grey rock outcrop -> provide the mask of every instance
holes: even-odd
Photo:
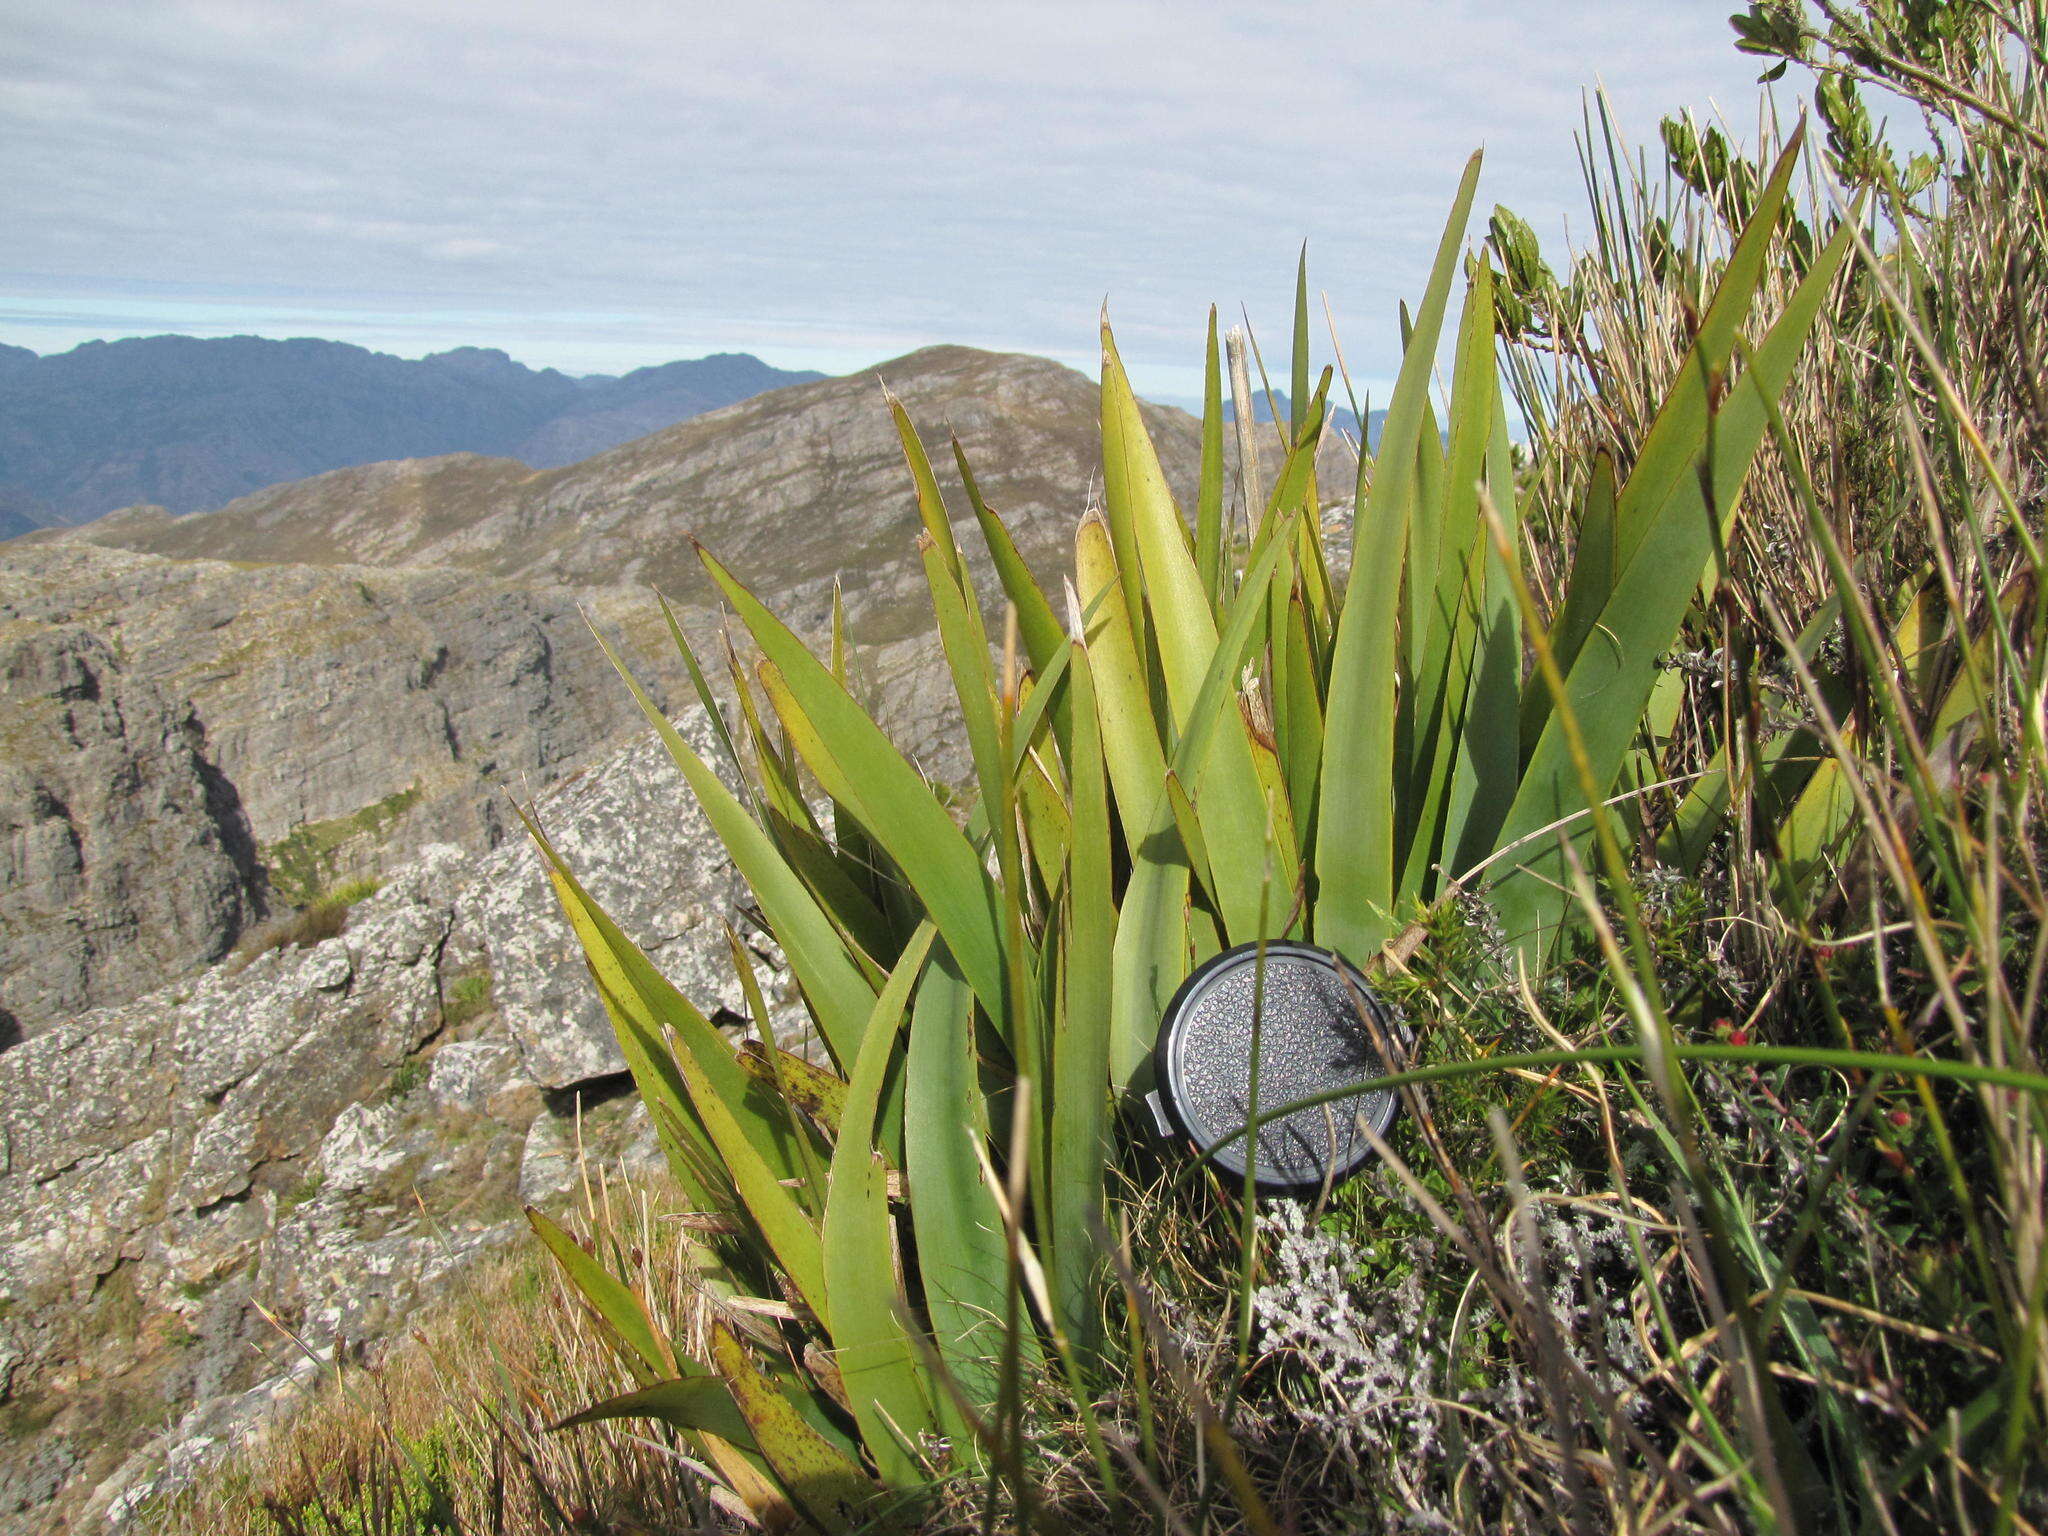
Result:
[[[203,728],[188,702],[129,672],[96,630],[70,625],[33,626],[0,622],[0,1030],[15,1039],[110,996],[131,996],[224,955],[262,908],[262,884],[249,827],[233,785],[210,758]]]
[[[597,1156],[648,1159],[651,1133],[617,1076],[623,1068],[533,850],[521,842],[482,854],[434,844],[352,911],[344,932],[306,949],[282,948],[48,1028],[0,1056],[0,1526],[10,1530],[95,1529],[109,1511],[138,1510],[169,1469],[202,1467],[207,1451],[257,1424],[305,1380],[303,1355],[382,1338],[477,1255],[520,1239],[519,1202],[561,1196],[576,1180],[574,1121]],[[723,934],[738,893],[733,874],[658,742],[636,742],[541,799],[549,834],[655,961],[710,1013],[738,1003]],[[761,954],[766,980],[786,999],[772,949]],[[708,751],[709,734],[694,716],[685,728]]]
[[[643,592],[520,587],[459,574],[173,560],[78,544],[0,548],[0,909],[0,1003],[25,1035],[88,1007],[119,1003],[226,952],[270,903],[282,911],[349,877],[373,874],[437,840],[487,850],[516,828],[504,789],[531,794],[619,739],[640,717],[588,633],[585,610],[618,635],[659,696],[668,670],[645,665],[661,619]]]

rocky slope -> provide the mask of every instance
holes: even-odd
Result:
[[[121,1001],[229,950],[267,907],[283,909],[439,839],[485,849],[501,841],[511,820],[501,786],[534,791],[615,739],[638,716],[592,642],[579,605],[631,640],[652,640],[657,622],[642,593],[513,585],[453,573],[228,565],[52,544],[0,550],[0,934],[0,1004],[25,1033],[88,1006]],[[657,689],[669,668],[649,668]]]
[[[820,376],[771,368],[746,354],[727,354],[640,370],[622,377],[577,377],[524,367],[497,350],[466,347],[412,361],[329,340],[159,336],[89,344],[44,358],[21,348],[0,348],[0,537],[35,524],[72,522],[143,501],[180,512],[216,506],[252,490],[350,464],[463,450],[512,455],[533,464],[564,464],[666,425],[764,391]]]
[[[902,638],[927,624],[915,504],[882,387],[901,397],[932,453],[956,518],[970,518],[946,445],[949,433],[960,438],[985,495],[1011,526],[1027,559],[1044,573],[1065,569],[1073,528],[1099,471],[1096,388],[1083,374],[1042,359],[938,346],[857,374],[775,391],[656,433],[567,468],[535,473],[515,461],[459,456],[348,469],[249,496],[215,513],[183,518],[129,514],[64,535],[180,557],[455,567],[528,583],[652,582],[683,601],[710,602],[712,593],[690,545],[694,537],[805,623],[825,612],[835,578],[843,584],[849,626],[868,642]],[[1199,458],[1199,425],[1184,413],[1159,408],[1148,416],[1165,460],[1191,473]],[[961,542],[979,547],[970,523]]]
[[[647,1157],[645,1116],[620,1094],[623,1065],[529,845],[517,842],[485,855],[433,844],[351,912],[344,932],[308,948],[283,947],[52,1027],[0,1056],[0,1529],[99,1529],[106,1511],[137,1513],[165,1474],[188,1474],[213,1449],[250,1430],[340,1343],[361,1347],[388,1333],[474,1255],[518,1238],[520,1203],[555,1199],[571,1186],[577,1117],[598,1157]],[[621,922],[706,1010],[739,1003],[724,948],[723,921],[741,922],[733,873],[658,747],[635,743],[541,798],[550,835]],[[684,728],[708,752],[709,736],[694,713]]]

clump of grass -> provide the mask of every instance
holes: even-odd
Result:
[[[307,904],[283,916],[269,920],[244,937],[231,954],[227,963],[231,972],[239,971],[263,954],[286,948],[309,948],[344,932],[352,908],[381,889],[381,880],[370,877],[352,879],[314,896]]]
[[[382,1090],[382,1098],[387,1102],[399,1100],[414,1092],[427,1081],[430,1069],[424,1056],[413,1054],[401,1061]]]
[[[443,1028],[456,1029],[490,1012],[494,1006],[492,975],[488,968],[456,976],[445,986],[442,1003]]]
[[[584,1531],[713,1529],[684,1469],[658,1429],[650,1437],[609,1425],[563,1436],[548,1428],[589,1400],[622,1392],[632,1380],[586,1328],[579,1305],[539,1253],[529,1250],[494,1259],[473,1275],[462,1293],[423,1315],[373,1363],[325,1367],[316,1386],[269,1431],[233,1453],[195,1485],[159,1497],[144,1517],[155,1536],[405,1536],[432,1530],[466,1536],[523,1536]],[[684,1235],[647,1192],[608,1187],[593,1173],[597,1203],[581,1220],[642,1245],[644,1281],[658,1288],[675,1269],[662,1261]],[[655,1289],[665,1315],[684,1327],[700,1297]]]

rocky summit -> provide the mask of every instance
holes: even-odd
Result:
[[[781,389],[553,471],[469,454],[340,470],[189,517],[142,509],[0,545],[0,1326],[0,1529],[52,1533],[135,1523],[157,1494],[272,1418],[339,1347],[368,1352],[482,1255],[523,1239],[519,1204],[560,1198],[574,1175],[573,1128],[596,1156],[634,1161],[652,1147],[620,1058],[511,802],[527,802],[600,900],[692,998],[734,1019],[727,924],[780,976],[774,946],[749,923],[745,893],[589,632],[604,629],[700,748],[712,739],[646,585],[660,584],[714,660],[718,619],[691,543],[700,538],[809,638],[827,635],[836,590],[854,643],[854,683],[901,746],[936,777],[960,776],[966,763],[927,626],[914,497],[883,388],[900,397],[926,436],[956,517],[969,511],[946,441],[956,435],[1029,561],[1055,577],[1096,479],[1096,387],[1045,361],[936,347],[856,376]],[[1163,410],[1152,422],[1169,465],[1191,471],[1199,453],[1195,422]],[[805,1025],[786,993],[773,994],[779,1032]]]

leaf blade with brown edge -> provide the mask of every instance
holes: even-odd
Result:
[[[601,1322],[627,1368],[645,1388],[676,1374],[677,1360],[655,1328],[640,1298],[564,1229],[534,1206],[524,1208],[528,1223]]]
[[[781,1488],[808,1520],[830,1536],[854,1530],[877,1489],[860,1467],[815,1430],[767,1376],[754,1367],[739,1339],[723,1321],[714,1321],[710,1334],[711,1361],[724,1381],[759,1450]]]

